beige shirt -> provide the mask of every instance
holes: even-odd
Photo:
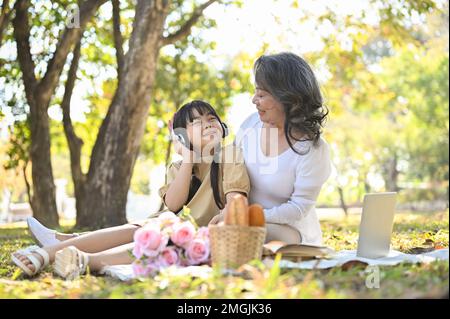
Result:
[[[250,188],[250,180],[246,168],[241,150],[233,145],[222,146],[222,160],[219,164],[219,174],[221,182],[219,185],[220,195],[224,204],[226,194],[233,192],[240,192],[248,195]],[[211,185],[210,174],[211,163],[195,163],[193,169],[194,175],[200,179],[201,185],[196,193],[186,206],[190,208],[192,216],[199,226],[207,226],[211,219],[221,211],[215,202]],[[170,185],[173,181],[181,165],[181,161],[171,163],[167,169],[167,184],[161,187],[159,191],[159,195],[163,200]]]

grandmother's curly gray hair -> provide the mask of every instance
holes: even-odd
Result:
[[[300,141],[293,134],[293,130],[303,134],[307,137],[300,139],[312,141],[314,146],[318,145],[323,125],[329,112],[323,101],[318,82],[311,68],[305,60],[295,54],[286,52],[272,55],[264,55],[255,60],[254,67],[255,81],[257,86],[267,91],[277,99],[283,106],[286,117],[284,125],[285,135],[289,145],[295,152],[302,155],[300,152],[293,147],[293,141]]]

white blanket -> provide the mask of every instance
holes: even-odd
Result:
[[[165,268],[163,272],[173,275],[189,275],[195,277],[207,277],[212,273],[212,268],[206,265],[204,266],[174,267]],[[99,274],[109,276],[123,281],[127,281],[135,279],[132,269],[131,265],[117,265],[113,266],[109,266],[103,267]]]
[[[360,261],[366,263],[371,266],[393,266],[403,262],[416,263],[422,262],[423,263],[429,263],[438,260],[449,260],[449,248],[446,249],[441,249],[421,254],[407,254],[395,250],[391,250],[388,256],[375,259],[364,258],[356,256],[356,250],[343,250],[338,252],[330,259],[311,260],[302,262],[294,262],[286,260],[280,260],[280,267],[285,268],[312,269],[325,269],[340,266],[350,261]]]
[[[381,266],[393,266],[403,262],[416,263],[429,263],[438,260],[449,260],[449,248],[441,249],[430,252],[415,255],[402,253],[393,249],[387,257],[375,259],[362,258],[356,256],[356,250],[343,250],[336,253],[332,259],[327,259],[313,260],[301,262],[294,262],[286,260],[280,260],[280,268],[316,269],[323,269],[330,268],[342,265],[349,261],[360,261],[372,266],[376,265]],[[208,266],[191,266],[182,268],[170,267],[164,271],[174,275],[189,275],[195,277],[206,277],[212,274],[212,268]],[[117,265],[104,267],[100,273],[107,276],[110,276],[123,281],[128,281],[135,278],[133,274],[131,265]],[[270,266],[273,262],[273,259],[265,259],[265,263]]]

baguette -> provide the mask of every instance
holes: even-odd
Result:
[[[250,226],[263,227],[265,226],[265,220],[263,208],[261,205],[257,204],[254,204],[250,205],[248,210],[249,220],[249,224]]]
[[[228,207],[226,211],[225,212],[224,221],[225,225],[237,225],[236,210],[235,202],[236,201],[232,200],[228,203]]]
[[[236,214],[237,225],[244,226],[248,226],[249,224],[249,220],[248,207],[247,198],[242,195],[238,195],[234,196],[233,201],[235,202]]]

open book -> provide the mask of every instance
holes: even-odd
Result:
[[[300,244],[287,244],[281,241],[272,241],[263,245],[263,256],[274,257],[276,254],[281,253],[283,259],[286,259],[296,261],[313,259],[320,258],[326,258],[332,256],[335,252],[334,250],[328,247],[324,246],[320,246]]]

